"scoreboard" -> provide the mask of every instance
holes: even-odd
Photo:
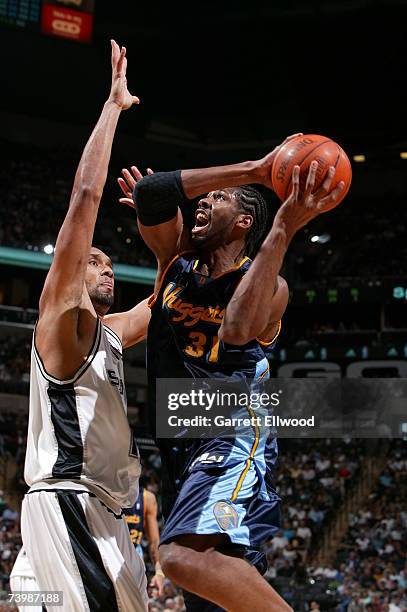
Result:
[[[392,303],[407,304],[407,281],[397,281],[386,280],[364,284],[358,284],[353,286],[343,287],[332,285],[325,287],[311,287],[304,289],[295,289],[290,296],[290,302],[300,305],[337,304],[354,304],[383,303],[388,304]]]
[[[92,38],[93,24],[94,0],[0,0],[0,24],[25,30],[41,32],[47,35],[83,42],[90,42]]]
[[[33,31],[40,31],[41,11],[41,0],[0,0],[0,24],[23,29],[27,29]]]
[[[74,40],[81,42],[90,42],[92,38],[93,22],[94,0],[43,0],[42,15],[42,33],[49,35]]]

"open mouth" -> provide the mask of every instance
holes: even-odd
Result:
[[[197,234],[203,232],[209,225],[210,220],[208,212],[204,209],[198,208],[195,214],[195,225],[192,231],[193,234]]]
[[[101,283],[101,286],[111,288],[109,289],[113,289],[113,283],[109,282],[105,282]]]

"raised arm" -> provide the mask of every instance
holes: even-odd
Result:
[[[344,187],[341,181],[335,189],[330,189],[335,170],[332,166],[323,185],[313,194],[318,163],[314,160],[311,164],[304,193],[300,193],[299,186],[300,166],[294,166],[292,179],[293,187],[291,195],[281,206],[276,215],[271,229],[248,271],[238,285],[226,309],[224,318],[218,334],[220,339],[231,344],[242,345],[255,338],[267,342],[273,339],[278,329],[278,324],[284,313],[288,302],[288,288],[286,282],[279,275],[287,249],[295,233],[312,219],[333,207]]]
[[[83,358],[83,351],[78,342],[82,333],[87,339],[90,328],[96,326],[96,315],[86,291],[84,282],[98,210],[107,174],[113,139],[120,113],[140,101],[128,92],[126,78],[126,48],[121,48],[112,40],[111,60],[112,64],[112,81],[110,95],[103,108],[101,115],[85,148],[76,173],[69,208],[57,238],[54,258],[41,295],[39,307],[40,312],[36,335],[37,347],[45,360],[45,367],[53,371],[53,376],[64,377],[77,368]],[[93,321],[81,328],[79,317],[81,310],[93,315]]]
[[[168,172],[153,173],[149,171],[147,176],[143,177],[134,165],[130,172],[123,169],[123,178],[118,178],[121,189],[126,197],[119,200],[136,208],[138,216],[138,225],[143,239],[156,256],[159,268],[158,280],[161,272],[178,252],[190,247],[183,223],[194,198],[213,190],[253,183],[260,183],[271,189],[270,170],[275,157],[281,146],[300,134],[294,134],[262,159],[224,166]]]
[[[151,315],[151,311],[148,305],[148,299],[145,299],[128,311],[111,314],[104,317],[104,321],[108,326],[112,328],[121,339],[123,348],[128,348],[145,339],[147,334],[147,330]]]

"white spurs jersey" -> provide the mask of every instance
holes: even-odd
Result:
[[[120,513],[122,507],[129,507],[134,504],[138,494],[138,479],[141,470],[138,451],[127,418],[127,403],[123,373],[122,348],[119,337],[98,319],[93,345],[86,360],[72,379],[62,381],[48,375],[33,342],[31,360],[29,422],[25,471],[25,479],[31,490],[55,488],[84,489],[96,494],[113,512]]]

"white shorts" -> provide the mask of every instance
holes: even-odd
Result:
[[[124,519],[116,515],[109,509],[92,493],[70,490],[44,490],[27,493],[23,500],[21,516],[21,530],[24,550],[18,556],[10,577],[11,591],[22,590],[63,591],[63,607],[51,607],[57,612],[91,612],[95,610],[109,612],[147,612],[147,584],[144,564],[131,542],[127,525]],[[35,608],[29,607],[26,611],[33,612]]]

